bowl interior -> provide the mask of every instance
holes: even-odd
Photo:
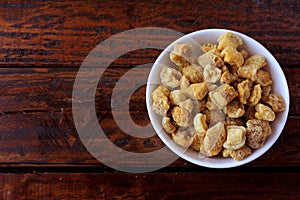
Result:
[[[166,48],[157,59],[150,72],[148,79],[146,93],[146,102],[149,116],[152,124],[156,132],[163,142],[176,154],[184,159],[201,166],[216,168],[225,168],[238,166],[249,162],[257,158],[263,154],[275,143],[282,131],[287,119],[289,106],[289,92],[287,82],[283,72],[279,64],[269,51],[259,43],[253,39],[243,34],[233,31],[222,29],[207,29],[205,30],[197,31],[184,36],[175,41]],[[262,55],[267,59],[268,65],[263,68],[271,73],[271,77],[273,81],[272,88],[275,93],[281,94],[285,101],[286,105],[286,110],[276,115],[276,119],[271,123],[272,133],[268,138],[264,146],[259,149],[253,151],[251,155],[240,161],[235,161],[231,158],[216,157],[208,158],[191,149],[186,150],[175,144],[169,134],[164,131],[161,124],[161,116],[154,113],[151,107],[152,103],[151,96],[152,91],[160,84],[160,78],[159,74],[163,65],[171,66],[176,66],[169,60],[169,54],[172,50],[174,44],[178,42],[183,43],[190,43],[194,48],[195,55],[200,55],[199,45],[208,42],[216,44],[217,42],[217,38],[225,32],[232,32],[238,36],[243,40],[243,45],[238,48],[243,49],[247,51],[250,56],[257,54]]]

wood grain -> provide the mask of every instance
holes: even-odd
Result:
[[[89,52],[98,44],[111,36],[126,30],[142,27],[160,27],[172,29],[186,34],[198,30],[209,28],[223,28],[235,30],[247,34],[260,42],[275,55],[281,65],[288,66],[300,65],[299,51],[300,31],[299,22],[300,14],[300,2],[290,1],[283,3],[279,1],[261,1],[232,3],[225,1],[160,1],[156,0],[147,2],[139,1],[134,2],[128,1],[75,1],[34,1],[26,2],[18,1],[14,3],[4,2],[0,5],[0,66],[20,66],[73,67],[78,68]],[[119,59],[115,64],[125,66],[153,62],[159,53],[156,49],[144,55],[132,52]]]
[[[254,173],[221,173],[162,173],[141,174],[109,173],[102,174],[94,173],[80,173],[74,174],[52,173],[22,174],[0,174],[0,191],[4,199],[39,199],[66,200],[71,199],[75,200],[98,199],[105,199],[109,200],[116,199],[120,200],[143,199],[197,199],[201,198],[210,199],[253,199],[253,195],[259,199],[300,199],[300,177],[295,173],[288,173],[284,174],[278,173],[262,173],[258,172]]]

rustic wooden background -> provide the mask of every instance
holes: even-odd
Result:
[[[299,174],[300,158],[300,90],[299,86],[300,64],[300,1],[266,1],[262,0],[242,1],[167,1],[163,0],[139,1],[62,1],[0,1],[0,173],[0,199],[127,199],[296,199],[300,199],[300,178]],[[80,65],[91,50],[102,41],[118,33],[134,28],[151,26],[167,28],[186,33],[208,28],[223,28],[235,30],[247,34],[263,44],[276,58],[282,67],[289,85],[291,102],[288,120],[281,137],[268,152],[256,160],[246,165],[230,169],[210,169],[194,165],[182,159],[177,160],[169,166],[153,173],[133,174],[118,172],[100,163],[90,155],[81,142],[74,125],[72,114],[72,91],[75,78]],[[99,122],[110,139],[118,146],[133,152],[148,152],[156,150],[164,146],[157,136],[145,139],[134,139],[119,129],[113,119],[110,106],[110,99],[113,89],[120,77],[131,69],[138,65],[155,61],[161,51],[152,49],[147,49],[130,52],[114,61],[99,82],[96,94],[96,105]],[[135,122],[140,125],[150,124],[145,104],[145,85],[136,91],[130,101],[130,113]]]

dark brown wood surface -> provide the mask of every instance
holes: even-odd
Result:
[[[300,134],[300,87],[299,83],[300,67],[300,3],[296,1],[177,1],[155,1],[0,1],[0,153],[0,199],[203,199],[300,199]],[[198,30],[209,28],[222,28],[235,30],[246,34],[260,42],[276,57],[286,75],[290,92],[290,109],[287,123],[279,139],[264,155],[252,162],[240,167],[229,169],[210,169],[192,164],[182,159],[178,159],[168,166],[155,172],[138,174],[119,172],[97,161],[85,148],[78,135],[72,114],[72,94],[74,82],[79,68],[88,53],[101,42],[118,33],[139,27],[159,27],[172,29],[186,34]],[[115,60],[105,72],[100,80],[96,91],[95,106],[99,123],[110,139],[118,146],[126,150],[140,153],[153,151],[165,146],[157,136],[144,139],[138,139],[128,135],[118,127],[114,120],[111,110],[111,98],[112,92],[118,81],[126,72],[138,65],[154,62],[161,51],[153,49],[131,51]],[[130,98],[130,115],[137,124],[144,126],[150,123],[145,103],[145,86],[141,86]],[[131,74],[136,80],[145,81],[142,71]],[[114,109],[123,115],[121,106]]]

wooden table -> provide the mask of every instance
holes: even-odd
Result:
[[[300,90],[299,86],[300,62],[300,1],[263,1],[257,0],[241,2],[215,1],[173,1],[155,0],[150,1],[30,1],[0,2],[0,171],[0,183],[1,199],[127,199],[291,199],[300,199],[300,178],[299,174],[300,158]],[[256,160],[243,166],[230,169],[210,169],[192,164],[182,159],[178,159],[167,167],[150,173],[125,173],[106,166],[93,157],[85,148],[80,139],[75,126],[72,114],[72,91],[77,72],[84,59],[96,45],[116,34],[128,30],[143,27],[158,27],[171,29],[185,34],[198,30],[209,28],[223,28],[235,30],[247,34],[263,44],[277,59],[286,75],[289,86],[291,100],[288,121],[279,139],[269,151]],[[137,139],[126,134],[117,126],[112,116],[110,99],[113,89],[120,78],[127,72],[138,65],[154,62],[161,51],[156,49],[143,49],[127,53],[116,60],[108,67],[100,80],[97,88],[95,105],[99,123],[111,141],[125,150],[139,153],[155,151],[165,146],[157,136],[144,139]],[[138,125],[150,124],[145,103],[145,86],[141,86],[130,98],[130,115]]]

